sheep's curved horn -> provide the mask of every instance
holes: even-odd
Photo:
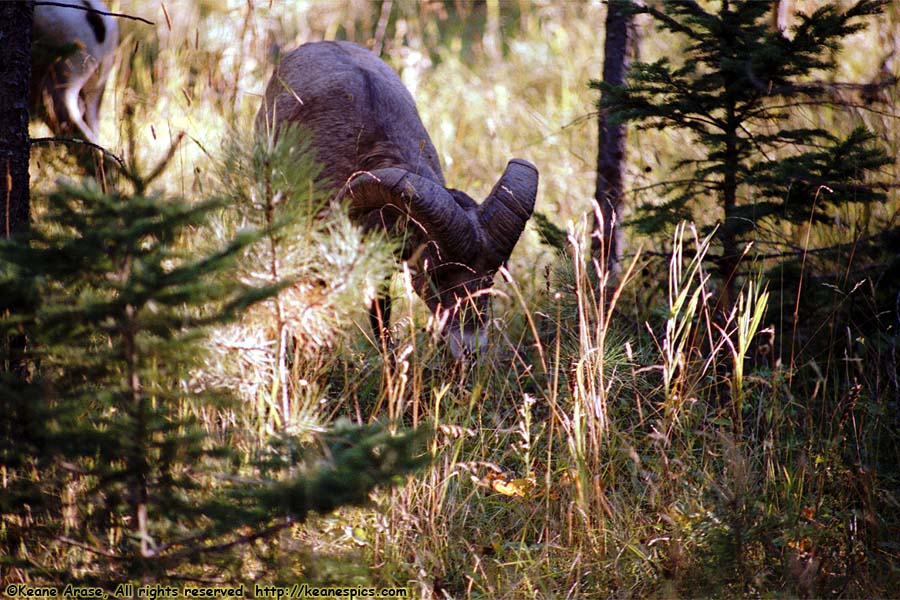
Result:
[[[430,238],[437,241],[442,251],[448,254],[447,258],[466,260],[478,252],[477,244],[473,245],[472,241],[480,238],[477,232],[478,225],[474,215],[470,215],[460,206],[443,186],[436,182],[401,168],[390,167],[360,173],[351,179],[339,193],[338,200],[347,200],[350,204],[351,216],[357,217],[388,207],[392,207],[409,216],[428,233]]]
[[[533,212],[537,190],[539,177],[537,168],[529,162],[521,159],[512,159],[491,192],[479,208],[479,221],[491,247],[486,249],[491,255],[492,268],[499,268],[509,257]]]

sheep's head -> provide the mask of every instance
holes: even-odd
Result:
[[[496,272],[508,259],[533,211],[538,182],[538,171],[530,162],[513,158],[485,201],[479,205],[463,192],[447,189],[438,183],[404,169],[392,167],[356,174],[344,187],[340,196],[349,202],[352,216],[369,228],[384,227],[406,237],[405,256],[412,264],[414,286],[436,317],[442,321],[451,352],[458,358],[486,341],[485,322],[489,305],[489,292]]]

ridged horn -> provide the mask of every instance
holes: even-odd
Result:
[[[512,159],[491,192],[479,208],[479,221],[488,241],[494,247],[485,249],[492,255],[493,268],[497,268],[507,261],[533,212],[538,185],[539,176],[537,168],[529,162],[521,159]]]
[[[351,216],[358,219],[372,212],[392,207],[409,216],[436,241],[447,259],[467,259],[479,250],[473,247],[472,241],[479,239],[476,231],[477,223],[464,209],[460,207],[447,190],[438,183],[401,168],[390,167],[363,172],[355,176],[344,186],[337,199],[350,202]]]

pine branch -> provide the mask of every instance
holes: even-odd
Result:
[[[791,97],[799,95],[804,95],[814,98],[822,96],[829,96],[834,98],[830,101],[837,105],[844,105],[846,101],[838,95],[841,91],[859,92],[865,96],[875,96],[878,92],[894,86],[900,81],[898,77],[892,76],[879,81],[862,84],[849,82],[827,82],[821,81],[805,83],[785,84],[777,86],[770,86],[754,78],[750,81],[761,90],[766,90],[768,95]]]
[[[704,37],[690,28],[663,12],[650,5],[642,5],[637,12],[649,14],[665,25],[665,27],[674,33],[681,33],[689,38],[699,42],[703,41]],[[705,15],[708,14],[693,0],[682,0],[678,3],[693,8],[695,12]]]

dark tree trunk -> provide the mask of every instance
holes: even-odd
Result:
[[[33,2],[0,2],[0,177],[2,198],[0,202],[0,235],[6,238],[28,231],[30,218],[28,111],[28,95],[31,72],[31,53]],[[0,361],[0,369],[7,369],[21,378],[25,377],[27,368],[24,356],[26,348],[26,338],[24,332],[18,332],[4,339],[0,335],[0,345],[5,345],[7,352],[0,348],[0,354],[6,354],[9,362]]]
[[[7,238],[14,234],[27,231],[30,217],[29,176],[28,170],[29,154],[28,121],[28,95],[31,70],[31,51],[33,2],[0,2],[0,172],[2,184],[2,234]]]
[[[620,224],[623,200],[623,186],[626,144],[626,130],[624,124],[610,124],[606,111],[601,110],[598,121],[598,140],[597,173],[595,196],[600,208],[600,219],[595,218],[595,235],[592,242],[593,255],[601,262],[605,261],[610,273],[615,277],[619,273],[622,249]],[[636,35],[628,2],[624,0],[610,0],[607,11],[604,53],[603,82],[614,85],[624,85],[631,60],[631,51]]]
[[[717,303],[720,314],[724,317],[730,310],[735,299],[736,285],[735,277],[740,257],[738,237],[735,230],[735,224],[737,204],[738,172],[740,167],[739,134],[742,119],[738,116],[738,106],[734,97],[735,77],[727,71],[724,78],[726,116],[723,132],[724,142],[722,196],[724,211],[723,220],[718,232],[718,236],[722,244],[723,252],[718,267],[722,281],[722,289]],[[724,21],[730,11],[729,0],[723,0],[719,15]],[[727,46],[731,48],[737,43],[727,29],[724,33]]]
[[[723,252],[718,265],[718,269],[723,282],[722,289],[718,302],[718,307],[722,313],[727,313],[731,309],[735,296],[736,285],[735,276],[740,257],[739,245],[734,226],[737,203],[738,172],[740,159],[737,146],[738,123],[734,103],[727,106],[724,155],[723,160],[725,169],[722,186],[724,217],[718,233],[722,244]]]

